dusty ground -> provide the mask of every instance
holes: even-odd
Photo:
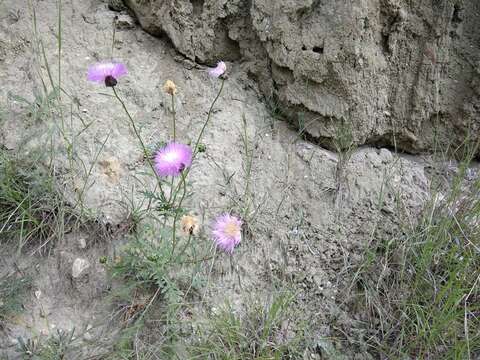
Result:
[[[343,293],[350,284],[350,270],[358,261],[372,237],[388,237],[401,232],[405,220],[413,222],[429,195],[429,182],[425,169],[430,163],[424,158],[394,154],[390,150],[364,147],[353,149],[350,158],[340,162],[341,156],[306,141],[284,122],[274,118],[262,101],[255,85],[236,63],[227,63],[229,69],[224,92],[216,106],[204,140],[206,148],[194,165],[192,176],[194,194],[187,204],[208,226],[214,214],[231,209],[238,212],[245,200],[245,166],[247,158],[242,139],[242,116],[246,118],[249,146],[254,150],[250,186],[253,213],[248,223],[249,234],[235,253],[233,267],[228,257],[220,256],[204,270],[213,269],[205,307],[220,304],[227,299],[238,306],[249,296],[266,297],[280,283],[296,290],[295,302],[312,325],[312,339],[318,342],[325,337],[335,337],[339,327],[355,329],[359,320],[345,312]],[[87,181],[84,207],[107,228],[114,229],[126,222],[129,204],[139,202],[142,176],[136,177],[139,172],[148,170],[122,110],[103,87],[86,82],[88,64],[111,57],[112,23],[117,13],[109,10],[106,3],[98,0],[63,1],[63,23],[61,75],[68,118],[65,130],[70,136],[91,125],[75,138],[73,167],[63,149],[58,124],[52,124],[47,116],[32,123],[28,107],[8,94],[14,94],[31,100],[41,88],[40,76],[48,82],[47,70],[37,46],[42,40],[53,77],[57,81],[56,1],[35,1],[38,35],[33,34],[32,13],[27,1],[0,1],[0,104],[6,115],[0,129],[0,144],[13,151],[28,152],[49,141],[52,131],[58,146],[56,158],[58,171],[69,198],[75,199]],[[79,329],[84,354],[100,352],[97,340],[108,342],[112,335],[107,331],[112,310],[108,295],[112,284],[98,259],[116,254],[125,240],[121,232],[105,237],[89,231],[67,233],[47,255],[25,253],[16,258],[7,247],[1,248],[0,273],[12,272],[17,267],[32,275],[34,280],[32,291],[25,300],[25,311],[1,330],[0,351],[13,360],[17,336],[47,335],[58,329]],[[196,65],[175,52],[167,40],[151,37],[122,12],[123,25],[117,27],[113,57],[126,63],[130,73],[119,84],[118,89],[135,118],[148,145],[152,146],[170,137],[169,100],[161,89],[165,80],[172,79],[179,88],[176,106],[179,124],[179,138],[186,142],[196,137],[220,83],[208,77],[204,67]],[[72,266],[77,257],[89,261],[88,276],[77,279],[72,276]],[[344,354],[356,353],[358,349],[345,344]],[[82,161],[87,169],[92,165],[92,173],[87,177]]]

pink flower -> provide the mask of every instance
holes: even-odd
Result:
[[[224,213],[216,218],[214,222],[212,234],[213,234],[213,239],[217,246],[224,251],[231,254],[233,251],[235,246],[241,242],[241,233],[242,221],[238,218],[227,213]]]
[[[192,149],[188,146],[181,143],[171,142],[161,149],[156,153],[154,161],[155,165],[155,170],[159,176],[178,176],[183,170],[191,165],[192,161]]]
[[[93,82],[104,83],[108,87],[112,87],[116,85],[118,78],[127,74],[126,66],[122,63],[104,62],[106,63],[98,63],[90,66],[88,70],[87,79]]]
[[[226,66],[225,62],[221,61],[220,61],[215,68],[212,68],[208,71],[210,76],[217,78],[218,78],[224,74],[226,70]]]

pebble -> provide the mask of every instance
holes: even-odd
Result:
[[[122,15],[118,15],[118,17],[116,21],[116,27],[119,29],[131,29],[135,28],[135,22],[133,18],[129,15],[125,14],[120,14]]]
[[[74,278],[78,278],[83,275],[84,275],[86,270],[90,267],[90,264],[88,260],[82,258],[78,258],[74,260],[72,267],[72,277]]]
[[[79,249],[85,249],[87,245],[86,243],[86,239],[84,238],[79,238],[78,241],[78,245]]]
[[[39,300],[42,294],[41,290],[36,290],[34,293],[35,298],[38,300]]]

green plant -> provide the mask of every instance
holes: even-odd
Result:
[[[395,359],[402,359],[406,357],[445,359],[475,359],[480,353],[480,321],[478,315],[480,308],[478,300],[480,296],[480,207],[480,179],[467,184],[464,179],[475,151],[471,151],[461,166],[445,197],[435,193],[416,225],[397,237],[372,242],[356,279],[360,299],[364,300],[362,310],[368,314],[370,337],[366,340],[379,356]]]
[[[62,200],[46,170],[41,168],[33,159],[20,159],[0,149],[0,241],[4,242],[13,239],[18,241],[18,252],[28,243],[34,241],[43,247],[56,235],[56,225]]]
[[[40,351],[39,346],[39,342],[34,339],[29,339],[25,340],[21,337],[19,337],[18,340],[17,353],[20,353],[22,359],[38,359],[39,351]]]
[[[278,121],[283,121],[287,117],[281,107],[281,101],[276,97],[273,96],[264,98],[265,106],[269,116],[265,119],[271,131],[275,131],[275,123]]]
[[[69,331],[57,330],[56,334],[50,336],[42,347],[39,356],[40,360],[59,360],[68,359],[68,355],[69,351],[73,348],[75,340],[75,328]]]
[[[0,329],[10,316],[23,310],[22,305],[29,289],[31,288],[31,278],[27,276],[12,274],[1,276],[0,279]]]
[[[147,289],[151,288],[155,289],[160,288],[162,295],[175,296],[180,292],[177,284],[182,271],[193,265],[200,263],[212,258],[212,256],[202,240],[192,234],[185,234],[178,236],[176,244],[171,242],[171,232],[167,228],[159,229],[149,225],[143,225],[132,237],[128,245],[124,247],[121,256],[108,265],[111,271],[112,276],[127,279],[136,283],[140,286]]]
[[[75,329],[67,331],[57,329],[56,333],[41,341],[38,339],[30,339],[24,340],[22,337],[18,338],[18,343],[17,352],[21,355],[23,359],[40,360],[64,360],[69,359],[68,355],[74,347],[75,339]]]
[[[12,93],[8,93],[8,99],[12,101],[12,100],[24,105],[27,112],[27,117],[31,119],[32,125],[40,121],[45,121],[50,118],[51,113],[52,109],[56,104],[58,96],[58,90],[54,89],[48,93],[34,93],[34,99],[31,101],[19,95],[16,95]]]
[[[354,145],[352,129],[351,124],[343,118],[341,118],[340,123],[335,126],[335,135],[333,139],[333,145],[338,155],[335,178],[336,186],[336,203],[337,209],[341,209],[341,200],[344,192],[346,172],[347,166],[351,156],[355,148]]]
[[[188,346],[192,359],[223,359],[227,360],[242,359],[296,359],[301,358],[306,347],[304,330],[304,326],[294,319],[294,313],[291,306],[294,300],[294,296],[287,292],[281,292],[274,295],[271,300],[266,302],[255,300],[246,306],[241,311],[237,311],[228,303],[220,309],[208,314],[208,319],[196,326],[193,338],[198,339]]]

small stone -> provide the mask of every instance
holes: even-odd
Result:
[[[135,28],[135,22],[133,18],[130,15],[126,14],[122,14],[117,16],[116,25],[117,29],[131,29]]]
[[[87,245],[86,240],[85,238],[79,238],[78,241],[78,248],[81,249],[85,249]]]
[[[34,293],[35,298],[38,300],[39,300],[42,294],[41,290],[36,290]]]
[[[47,316],[47,314],[46,314],[44,309],[42,308],[41,307],[39,314],[41,318],[46,318]]]
[[[385,163],[386,162],[391,162],[389,161],[393,160],[393,154],[388,149],[382,148],[380,151],[379,155]]]
[[[74,260],[72,267],[72,277],[74,278],[78,278],[83,275],[84,275],[86,270],[90,267],[90,263],[86,259],[78,258]]]

